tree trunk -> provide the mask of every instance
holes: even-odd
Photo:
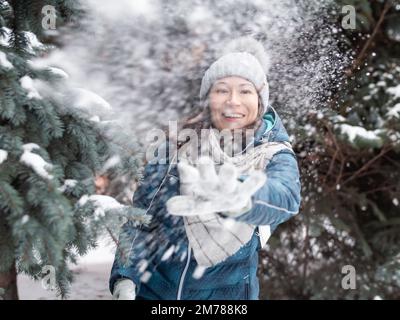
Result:
[[[17,278],[17,274],[14,262],[11,267],[10,270],[4,272],[0,272],[0,288],[4,289],[4,293],[0,291],[0,301],[1,299],[8,300],[18,300]]]

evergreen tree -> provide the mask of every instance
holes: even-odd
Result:
[[[220,2],[192,0],[172,5],[154,1],[160,11],[153,20],[132,20],[128,16],[117,23],[95,20],[80,39],[69,39],[75,44],[68,53],[75,53],[76,48],[88,49],[75,62],[96,78],[101,69],[111,76],[102,94],[111,99],[125,118],[126,106],[134,106],[133,118],[127,120],[130,132],[141,132],[196,109],[201,75],[215,57],[214,49],[223,41],[236,35],[251,34],[264,41],[272,60],[269,75],[272,103],[282,117],[294,141],[302,171],[303,203],[301,214],[279,228],[260,255],[261,298],[345,299],[400,298],[399,255],[399,210],[400,192],[399,177],[400,59],[400,2],[392,0],[350,0],[297,2],[286,0]],[[113,200],[95,195],[94,177],[99,177],[98,188],[125,203],[130,203],[128,183],[136,181],[137,147],[126,137],[115,140],[117,130],[108,130],[106,124],[88,111],[94,107],[108,110],[105,102],[84,91],[70,90],[62,71],[54,68],[38,67],[30,61],[35,57],[47,54],[60,38],[44,31],[41,22],[43,5],[51,4],[57,8],[57,23],[69,23],[86,14],[76,1],[0,1],[0,287],[4,298],[16,298],[15,277],[17,272],[25,272],[39,279],[43,265],[55,265],[58,284],[63,294],[71,277],[67,263],[93,246],[100,231],[106,229],[116,240],[120,221],[132,215],[140,220],[140,212],[133,211]],[[356,30],[342,30],[341,10],[345,4],[356,8]],[[347,265],[355,266],[357,289],[343,289],[343,268]]]
[[[342,30],[341,19],[337,19],[338,38],[343,52],[351,53],[351,61],[344,72],[344,79],[332,100],[331,107],[310,113],[300,121],[296,146],[299,156],[303,185],[303,201],[302,214],[280,228],[270,241],[267,250],[263,252],[264,261],[269,262],[263,277],[265,294],[270,298],[337,299],[400,299],[400,236],[399,221],[400,177],[399,173],[400,155],[400,6],[398,1],[364,1],[336,1],[335,12],[341,12],[342,5],[353,5],[356,10],[356,30]],[[347,265],[354,267],[356,289],[346,289],[343,285]]]
[[[123,176],[125,180],[135,180],[140,163],[137,147],[132,140],[122,136],[115,136],[117,131],[89,109],[109,108],[105,101],[91,92],[71,88],[68,84],[68,77],[62,70],[51,67],[40,67],[33,61],[37,57],[46,55],[55,47],[50,33],[42,28],[42,9],[44,5],[53,5],[56,9],[58,27],[72,21],[73,15],[81,14],[74,1],[10,1],[0,0],[0,289],[0,299],[17,299],[16,275],[23,272],[40,280],[44,271],[53,270],[58,292],[65,298],[72,275],[68,264],[76,262],[76,258],[96,246],[96,240],[106,229],[114,238],[120,224],[128,219],[134,223],[147,222],[142,214],[110,197],[95,195],[95,177],[100,175]]]

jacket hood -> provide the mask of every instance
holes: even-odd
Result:
[[[271,106],[269,106],[267,111],[264,115],[260,126],[257,130],[255,136],[255,146],[261,143],[270,142],[289,142],[289,136],[286,130],[283,125],[282,121],[275,109]]]

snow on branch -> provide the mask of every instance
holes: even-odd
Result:
[[[53,166],[49,163],[44,160],[40,155],[30,152],[35,149],[41,149],[38,145],[33,143],[29,143],[22,146],[24,151],[20,159],[20,162],[29,167],[33,169],[37,174],[45,179],[51,180],[54,177],[48,173],[48,170],[51,170]]]
[[[63,193],[64,192],[68,189],[71,189],[75,187],[78,181],[73,179],[66,179],[64,182],[63,186],[59,187],[58,190]]]
[[[109,196],[101,195],[85,195],[80,198],[78,202],[78,206],[85,206],[89,202],[95,207],[94,218],[96,220],[103,218],[107,213],[107,212],[111,210],[115,213],[116,211],[122,214],[128,219],[130,219],[140,223],[144,223],[147,224],[150,220],[150,216],[145,215],[145,210],[138,208],[121,204],[115,199]]]
[[[400,103],[398,103],[387,112],[386,115],[389,118],[400,118]]]
[[[396,99],[397,98],[400,98],[400,85],[395,86],[397,87],[393,87],[387,88],[387,92],[390,94],[394,95]]]
[[[4,150],[0,149],[0,164],[4,162],[7,158],[8,156],[8,152]]]
[[[348,137],[348,139],[351,143],[355,143],[356,139],[360,139],[370,141],[374,141],[379,144],[383,142],[381,137],[378,135],[382,133],[382,130],[375,130],[371,131],[359,126],[354,126],[347,124],[341,124],[336,126],[337,127],[338,127],[342,134]]]
[[[69,78],[69,76],[65,71],[60,68],[52,67],[47,67],[48,72],[49,71],[53,74],[60,77],[60,78],[67,79]]]
[[[21,86],[28,92],[27,96],[29,100],[34,98],[37,99],[42,99],[41,95],[39,93],[34,86],[34,82],[33,79],[26,75],[20,79]]]
[[[6,55],[5,53],[0,51],[0,66],[4,67],[6,69],[12,69],[13,67],[13,66],[9,60],[8,60]]]
[[[12,33],[11,29],[6,27],[2,27],[0,31],[0,45],[5,47],[9,47],[10,45],[11,33]]]
[[[108,102],[98,95],[90,91],[80,88],[78,88],[73,90],[73,91],[69,93],[69,103],[74,107],[82,110],[91,114],[100,115],[108,114],[112,109],[111,105]]]
[[[35,49],[44,49],[45,47],[45,45],[38,40],[37,36],[33,33],[29,31],[24,31],[26,32],[23,32],[27,40],[27,51],[32,54],[36,53],[35,52]]]

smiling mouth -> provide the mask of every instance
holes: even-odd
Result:
[[[222,114],[224,118],[231,120],[234,120],[244,118],[245,116],[244,114],[238,113],[225,112]]]

